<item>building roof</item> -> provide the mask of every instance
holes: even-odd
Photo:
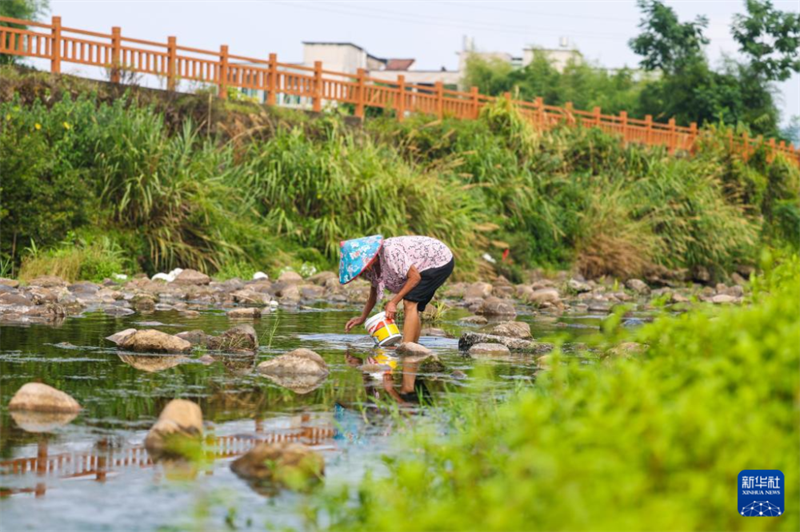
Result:
[[[320,41],[302,41],[302,45],[312,45],[335,46],[349,46],[354,48],[366,54],[370,58],[383,63],[387,63],[387,59],[381,58],[373,55],[368,52],[362,47],[353,43],[349,42]]]
[[[385,69],[395,71],[407,71],[415,61],[415,59],[405,59],[391,58],[387,59]]]

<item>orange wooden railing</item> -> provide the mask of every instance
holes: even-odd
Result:
[[[406,83],[401,74],[394,82],[371,77],[361,68],[356,75],[325,70],[319,61],[312,67],[278,62],[275,54],[270,54],[267,60],[231,54],[225,44],[217,52],[179,46],[175,37],[169,37],[166,44],[123,36],[118,26],[109,34],[64,27],[60,17],[52,17],[51,24],[1,17],[0,21],[28,28],[0,26],[0,53],[50,60],[51,73],[60,73],[63,62],[108,68],[111,82],[120,82],[122,72],[153,75],[165,80],[167,89],[175,90],[182,79],[217,85],[220,98],[226,98],[230,87],[265,91],[267,104],[276,105],[279,94],[306,99],[314,111],[320,111],[326,101],[353,105],[356,117],[363,117],[367,107],[395,110],[398,120],[403,120],[407,113],[418,113],[467,119],[475,119],[483,106],[498,99],[478,93],[476,86],[467,92],[446,89],[441,82],[431,86]],[[676,150],[692,151],[701,135],[695,122],[689,127],[677,126],[673,118],[666,124],[654,122],[649,114],[644,120],[629,118],[625,111],[617,115],[605,115],[597,107],[590,111],[574,110],[569,102],[563,107],[545,105],[540,97],[533,102],[514,100],[508,92],[505,96],[536,128],[547,129],[560,124],[595,127],[607,132],[619,134],[626,142],[665,146],[672,152]],[[800,166],[800,150],[782,141],[753,139],[745,132],[740,136],[728,135],[729,148],[741,154],[746,161],[758,147],[764,146],[770,159],[780,152]]]

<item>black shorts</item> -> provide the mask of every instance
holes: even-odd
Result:
[[[451,259],[448,263],[440,267],[427,269],[421,272],[421,280],[403,299],[407,301],[418,302],[418,309],[420,312],[424,311],[427,305],[432,299],[436,291],[449,277],[452,273],[454,268],[454,259]]]

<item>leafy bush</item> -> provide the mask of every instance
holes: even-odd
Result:
[[[125,257],[123,250],[118,243],[106,236],[94,237],[90,235],[80,237],[70,232],[67,238],[57,246],[43,251],[34,245],[24,257],[19,275],[20,280],[28,280],[45,275],[56,275],[68,281],[86,280],[98,282],[115,275],[132,271],[132,264]]]
[[[788,511],[778,520],[742,520],[736,509],[737,474],[743,469],[758,467],[781,469],[789,480],[800,475],[796,397],[800,396],[800,305],[796,302],[800,284],[800,261],[796,256],[776,269],[766,281],[755,284],[770,291],[757,293],[753,307],[702,308],[679,317],[662,317],[636,334],[636,339],[651,346],[641,358],[591,366],[575,362],[553,365],[553,369],[540,375],[533,387],[519,391],[507,402],[488,401],[482,395],[446,408],[451,428],[447,435],[422,429],[405,445],[415,451],[390,462],[388,476],[364,479],[354,499],[346,491],[329,495],[318,507],[336,530],[728,530],[741,528],[795,530],[800,524],[797,510]],[[795,501],[800,494],[798,483],[786,481],[786,501]]]

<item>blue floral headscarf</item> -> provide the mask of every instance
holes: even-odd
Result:
[[[339,273],[339,279],[341,284],[347,284],[363,272],[376,258],[383,242],[383,235],[374,235],[366,237],[344,241],[340,242],[341,254]]]

